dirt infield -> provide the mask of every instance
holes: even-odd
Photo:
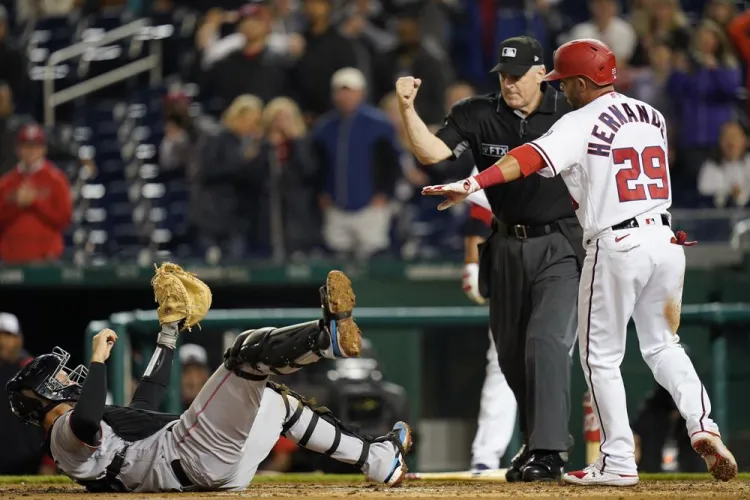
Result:
[[[173,499],[206,500],[239,498],[246,500],[277,498],[303,498],[307,499],[350,498],[385,499],[403,498],[440,499],[459,497],[463,499],[482,498],[574,498],[581,499],[606,498],[651,499],[667,497],[716,499],[729,498],[750,498],[750,482],[737,480],[728,483],[700,480],[693,481],[667,480],[663,481],[647,481],[631,488],[612,488],[608,487],[586,488],[553,484],[509,484],[501,482],[462,481],[458,482],[409,481],[399,488],[390,489],[377,485],[358,482],[329,484],[289,483],[283,482],[254,484],[244,492],[149,494],[127,494],[127,499]],[[67,484],[46,486],[33,484],[8,484],[0,486],[0,498],[18,500],[80,499],[93,500],[112,498],[111,494],[85,494],[82,488]]]

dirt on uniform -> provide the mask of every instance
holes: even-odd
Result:
[[[313,500],[335,498],[393,499],[400,498],[439,499],[459,497],[463,499],[484,498],[574,498],[578,499],[603,498],[653,499],[666,497],[711,499],[734,498],[750,498],[750,482],[740,481],[721,483],[710,481],[649,481],[630,488],[565,486],[556,484],[510,484],[502,482],[482,482],[476,481],[454,482],[410,481],[399,488],[388,489],[379,485],[358,483],[328,484],[274,483],[253,485],[244,492],[179,493],[163,494],[125,494],[127,499],[181,499],[200,500],[236,498],[246,500],[277,498],[302,498]],[[81,488],[73,485],[43,486],[16,484],[0,486],[0,498],[17,500],[80,499],[90,500],[111,499],[113,494],[87,494]]]

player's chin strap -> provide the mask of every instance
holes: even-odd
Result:
[[[376,442],[371,436],[361,435],[356,427],[346,425],[336,418],[328,408],[321,406],[315,407],[313,401],[308,400],[285,386],[269,381],[267,386],[281,395],[286,409],[286,415],[281,434],[301,446],[334,458],[342,462],[353,464],[358,469],[362,469],[368,459],[371,443]]]

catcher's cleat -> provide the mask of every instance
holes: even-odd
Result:
[[[714,433],[706,431],[701,431],[694,433],[691,437],[691,444],[694,450],[699,453],[706,463],[709,471],[715,479],[723,481],[728,481],[735,478],[738,473],[738,467],[735,459],[733,455],[727,448],[722,441],[720,436]]]
[[[208,312],[212,303],[212,296],[210,288],[192,273],[186,272],[181,266],[171,263],[164,263],[160,266],[155,268],[155,274],[151,281],[154,292],[155,300],[159,305],[157,312],[160,324],[179,323],[181,330],[190,330],[192,326],[198,325]]]
[[[326,284],[320,288],[320,294],[324,320],[331,338],[331,343],[334,357],[358,357],[361,351],[362,343],[361,333],[355,321],[352,317],[352,311],[355,305],[355,296],[350,279],[342,271],[334,270],[328,273]]]
[[[411,448],[413,443],[411,429],[405,422],[399,421],[394,425],[393,430],[386,435],[374,441],[379,442],[388,441],[392,443],[396,452],[392,469],[384,481],[388,486],[394,487],[400,485],[408,471],[405,459]]]

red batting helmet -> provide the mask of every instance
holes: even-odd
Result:
[[[568,42],[559,47],[554,54],[554,69],[544,77],[545,81],[558,80],[574,76],[581,76],[589,79],[599,86],[611,85],[616,79],[616,62],[614,54],[606,44],[594,39],[580,39]]]

